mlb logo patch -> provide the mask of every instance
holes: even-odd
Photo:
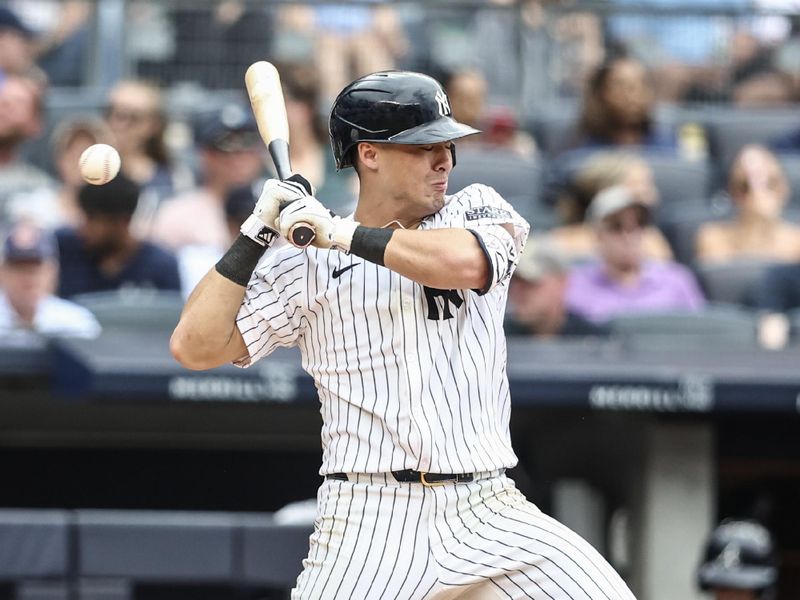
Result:
[[[471,221],[482,219],[511,219],[511,213],[504,209],[492,206],[481,206],[469,210],[465,212],[466,220]]]

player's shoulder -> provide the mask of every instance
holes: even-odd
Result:
[[[485,219],[506,219],[512,217],[511,208],[504,198],[492,187],[484,184],[475,183],[468,186],[448,197],[448,201],[443,210],[445,216],[459,216],[468,221],[475,221]]]

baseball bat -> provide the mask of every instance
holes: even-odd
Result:
[[[292,175],[289,152],[289,132],[287,114],[278,70],[270,62],[258,61],[249,66],[245,75],[245,83],[260,135],[267,146],[279,179],[284,180]],[[315,230],[310,224],[298,222],[289,231],[288,240],[296,247],[303,248],[311,244],[315,236]]]

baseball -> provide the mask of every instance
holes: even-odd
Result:
[[[79,169],[82,177],[87,183],[95,185],[102,185],[107,183],[113,179],[118,173],[121,165],[121,160],[119,154],[116,149],[109,145],[105,144],[94,144],[86,149],[79,158]]]

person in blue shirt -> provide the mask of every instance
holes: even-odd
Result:
[[[63,228],[56,233],[59,247],[60,275],[58,293],[61,297],[69,298],[78,294],[132,287],[180,291],[180,280],[177,262],[173,254],[151,243],[137,239],[130,232],[130,222],[137,205],[140,188],[122,173],[109,183],[97,186],[85,185],[78,191],[78,201],[83,217],[81,224],[74,228]]]

